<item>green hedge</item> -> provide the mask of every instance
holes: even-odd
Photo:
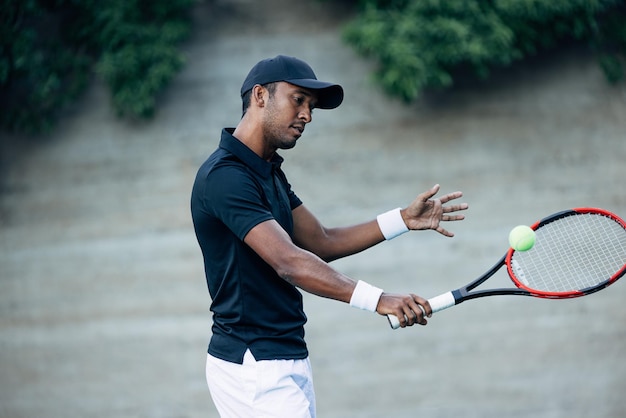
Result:
[[[8,131],[37,132],[50,128],[62,107],[77,98],[95,73],[102,77],[110,89],[114,106],[118,114],[133,117],[148,117],[154,113],[156,97],[183,65],[184,59],[177,47],[190,31],[189,10],[195,0],[0,0],[0,129]]]
[[[539,51],[554,48],[569,41],[586,42],[597,51],[600,63],[609,81],[616,82],[624,78],[624,58],[626,49],[626,0],[360,0],[362,11],[345,29],[344,37],[357,51],[378,61],[380,65],[374,77],[387,91],[408,101],[415,100],[424,89],[450,87],[456,74],[469,71],[481,78],[486,78],[493,69],[509,65]]]

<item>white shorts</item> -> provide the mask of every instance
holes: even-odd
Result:
[[[308,358],[301,360],[268,360],[256,361],[248,349],[244,356],[243,364],[232,363],[217,358],[209,354],[206,363],[206,377],[212,399],[219,413],[222,418],[316,418],[315,398],[310,361]]]

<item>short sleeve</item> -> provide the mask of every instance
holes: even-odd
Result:
[[[233,165],[223,165],[213,168],[205,179],[202,200],[203,205],[207,213],[218,219],[226,225],[242,241],[252,228],[260,223],[274,218],[266,203],[262,187],[259,183],[254,180],[244,167]]]

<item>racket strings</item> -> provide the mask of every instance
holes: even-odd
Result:
[[[602,214],[581,213],[559,219],[538,228],[536,232],[536,244],[531,250],[524,252],[515,252],[512,258],[520,270],[519,278],[527,287],[543,292],[570,292],[595,287],[609,280],[626,265],[626,231],[621,224]]]

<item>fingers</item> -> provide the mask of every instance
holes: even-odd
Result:
[[[439,198],[434,198],[435,194],[440,191],[440,185],[437,184],[430,189],[420,194],[403,212],[403,217],[408,228],[412,230],[422,230],[431,229],[447,237],[455,236],[440,225],[441,222],[447,222],[460,221],[465,219],[465,215],[457,213],[469,209],[468,203],[461,203],[447,204],[450,202],[463,196],[461,191],[449,193]]]
[[[440,198],[440,200],[442,203],[446,203],[451,200],[457,199],[463,196],[463,193],[460,191],[455,191],[457,192],[450,193],[445,195]]]
[[[428,322],[426,318],[432,316],[432,310],[428,301],[414,294],[404,295],[393,295],[384,293],[380,300],[385,300],[384,304],[388,303],[394,307],[388,312],[384,307],[382,310],[379,301],[379,313],[384,314],[386,313],[395,315],[398,319],[401,327],[412,326],[416,324],[423,325],[427,325]]]
[[[458,212],[458,211],[467,210],[470,206],[466,203],[461,203],[463,204],[444,206],[443,208],[443,212],[445,213]]]
[[[435,230],[435,231],[447,237],[454,237],[454,233],[451,232],[440,226]]]
[[[454,237],[454,234],[441,226],[441,222],[451,222],[460,221],[465,219],[465,215],[457,213],[455,212],[466,210],[470,207],[467,203],[458,204],[458,205],[442,206],[438,221],[433,229],[437,232],[447,237]],[[456,192],[451,194],[444,196],[444,198],[451,196],[456,199],[462,196],[462,192]],[[439,201],[443,202],[443,199]]]
[[[427,325],[428,322],[426,318],[432,316],[432,310],[428,301],[414,294],[410,294],[410,299],[408,303],[404,308],[404,314],[406,323],[405,326],[411,326],[418,324],[423,326]],[[402,318],[400,321],[402,327]]]
[[[438,183],[429,190],[424,192],[419,195],[417,200],[425,202],[432,198],[437,194],[440,189],[440,185]],[[460,191],[456,191],[445,195],[437,199],[443,205],[453,200],[461,198],[464,194]],[[451,205],[443,207],[443,212],[447,213],[451,212],[455,212],[468,209],[469,205],[466,203],[460,203],[462,204]]]
[[[442,210],[444,214],[462,211],[468,209],[469,205],[466,203],[461,203],[459,204],[443,206]],[[443,197],[440,200],[443,204],[455,199],[462,197],[462,192],[457,192],[450,194]],[[464,219],[464,215],[450,215],[448,216],[443,216],[441,220],[450,221],[460,220]],[[453,195],[455,197],[449,197]]]
[[[444,221],[456,221],[463,220],[465,219],[465,215],[461,214],[456,214],[454,215],[442,215],[441,220]]]
[[[418,199],[424,202],[426,202],[427,201],[438,193],[440,189],[440,185],[436,184],[430,189],[422,193],[418,196]]]
[[[466,210],[470,207],[467,203],[456,204],[454,205],[443,206],[443,204],[455,199],[461,198],[464,194],[460,191],[450,193],[444,196],[439,199],[442,204],[442,214],[440,220],[445,222],[465,220],[465,215],[461,214],[456,214],[455,212]],[[442,234],[446,236],[453,236],[449,232],[442,228],[438,228],[437,231]]]

